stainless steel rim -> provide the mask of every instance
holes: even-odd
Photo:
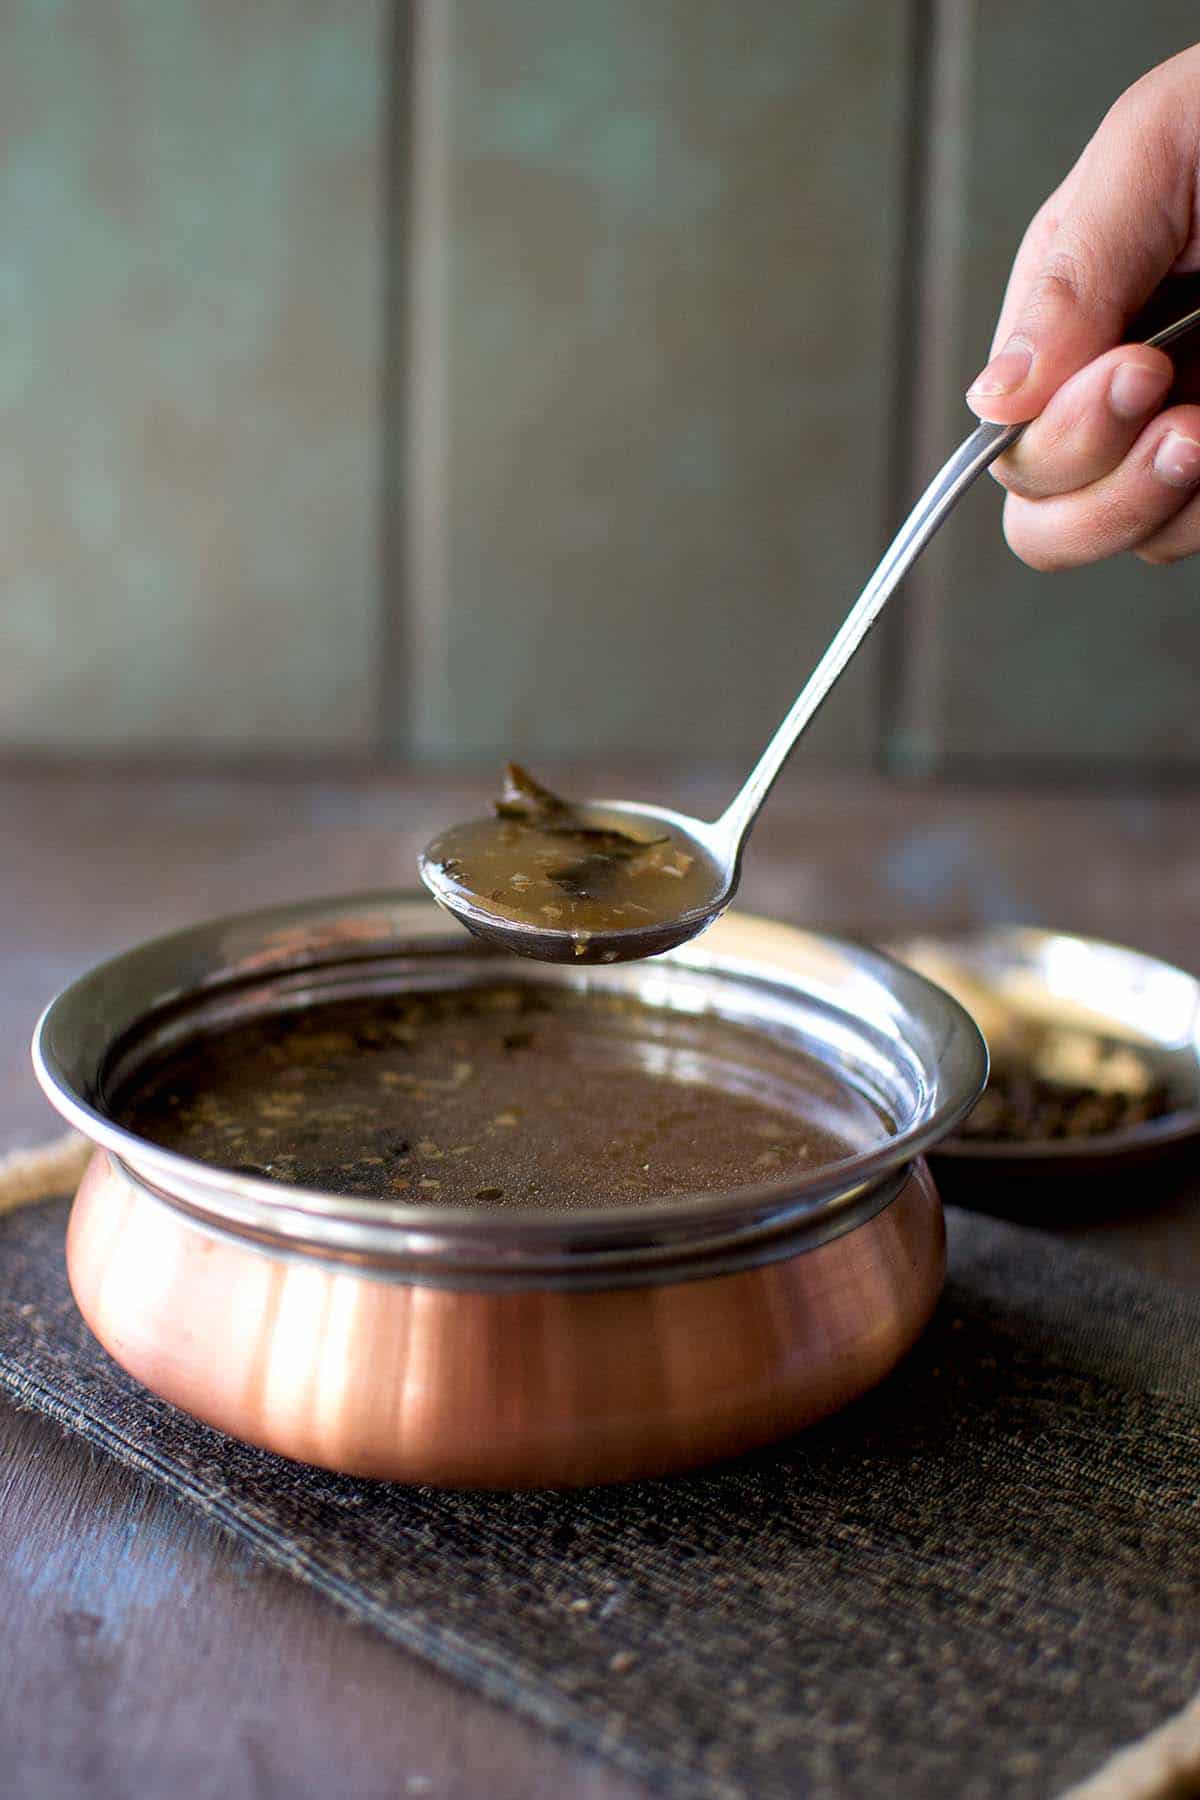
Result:
[[[475,1292],[523,1291],[534,1288],[563,1291],[672,1284],[733,1274],[818,1248],[869,1222],[894,1202],[914,1175],[912,1164],[843,1196],[842,1204],[796,1226],[765,1220],[759,1229],[743,1228],[693,1244],[647,1242],[634,1248],[621,1242],[565,1259],[553,1246],[549,1255],[526,1254],[518,1261],[498,1258],[492,1246],[482,1245],[475,1261],[465,1245],[456,1245],[452,1256],[441,1253],[438,1244],[410,1233],[401,1240],[395,1231],[361,1227],[350,1250],[340,1251],[327,1241],[309,1242],[302,1222],[297,1236],[280,1230],[268,1235],[190,1204],[185,1196],[154,1186],[118,1158],[112,1159],[123,1180],[141,1195],[186,1217],[191,1227],[219,1240],[234,1241],[272,1259],[352,1272],[356,1278]]]
[[[487,1270],[540,1279],[730,1255],[738,1242],[751,1254],[782,1233],[797,1250],[862,1221],[864,1200],[893,1178],[954,1128],[980,1094],[988,1070],[982,1037],[964,1009],[933,985],[879,953],[823,936],[775,929],[789,950],[786,968],[773,956],[737,950],[737,920],[652,962],[572,969],[509,958],[463,933],[424,895],[377,893],[260,911],[184,930],[114,957],[73,983],[46,1009],[34,1037],[36,1074],[51,1101],[72,1125],[112,1154],[156,1195],[244,1237],[342,1260],[448,1273]],[[848,1056],[857,1053],[913,1096],[899,1130],[878,1147],[802,1177],[647,1206],[589,1210],[566,1215],[425,1207],[349,1199],[228,1173],[140,1141],[104,1113],[105,1079],[129,1043],[195,1019],[197,1007],[242,1009],[242,1017],[273,1004],[393,987],[469,984],[497,979],[632,991],[647,1003],[718,1011],[769,1030],[796,1031],[805,1020]]]

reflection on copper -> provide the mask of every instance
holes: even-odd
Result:
[[[235,1437],[297,1459],[363,1476],[461,1486],[508,1487],[579,1484],[654,1475],[746,1451],[830,1414],[881,1380],[916,1340],[936,1303],[944,1273],[944,1233],[938,1195],[921,1163],[891,1205],[841,1236],[781,1260],[715,1277],[585,1291],[531,1288],[490,1291],[411,1285],[213,1233],[149,1193],[99,1151],[75,1199],[67,1261],[76,1298],[93,1332],[119,1363],[151,1390]]]

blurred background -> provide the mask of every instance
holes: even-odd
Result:
[[[1198,35],[1189,0],[1004,0],[346,0],[10,0],[0,8],[0,434],[4,600],[0,641],[0,750],[10,759],[208,760],[227,767],[311,757],[418,763],[632,753],[739,759],[759,748],[918,490],[967,427],[961,391],[981,361],[1021,228],[1124,86]],[[1195,566],[1150,571],[1133,560],[1053,579],[1027,572],[1002,547],[997,493],[985,482],[934,549],[813,734],[811,765],[933,773],[1157,774],[1200,769],[1200,613]]]

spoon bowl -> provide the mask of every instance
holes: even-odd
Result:
[[[474,893],[447,870],[442,838],[433,840],[419,856],[420,876],[435,899],[474,934],[521,955],[562,963],[612,963],[657,955],[699,934],[727,909],[737,889],[741,856],[731,857],[722,822],[705,822],[661,806],[595,799],[572,808],[574,817],[590,829],[619,831],[652,842],[665,833],[694,858],[688,905],[667,917],[582,931],[498,908],[497,901]]]

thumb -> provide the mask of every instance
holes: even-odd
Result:
[[[1053,218],[1039,214],[1017,259],[996,338],[998,347],[967,393],[967,403],[978,416],[1002,424],[1033,419],[1067,378],[1123,339],[1125,326],[1187,249],[1191,231],[1191,180],[1196,128],[1155,90],[1158,70],[1116,103],[1057,196]]]

